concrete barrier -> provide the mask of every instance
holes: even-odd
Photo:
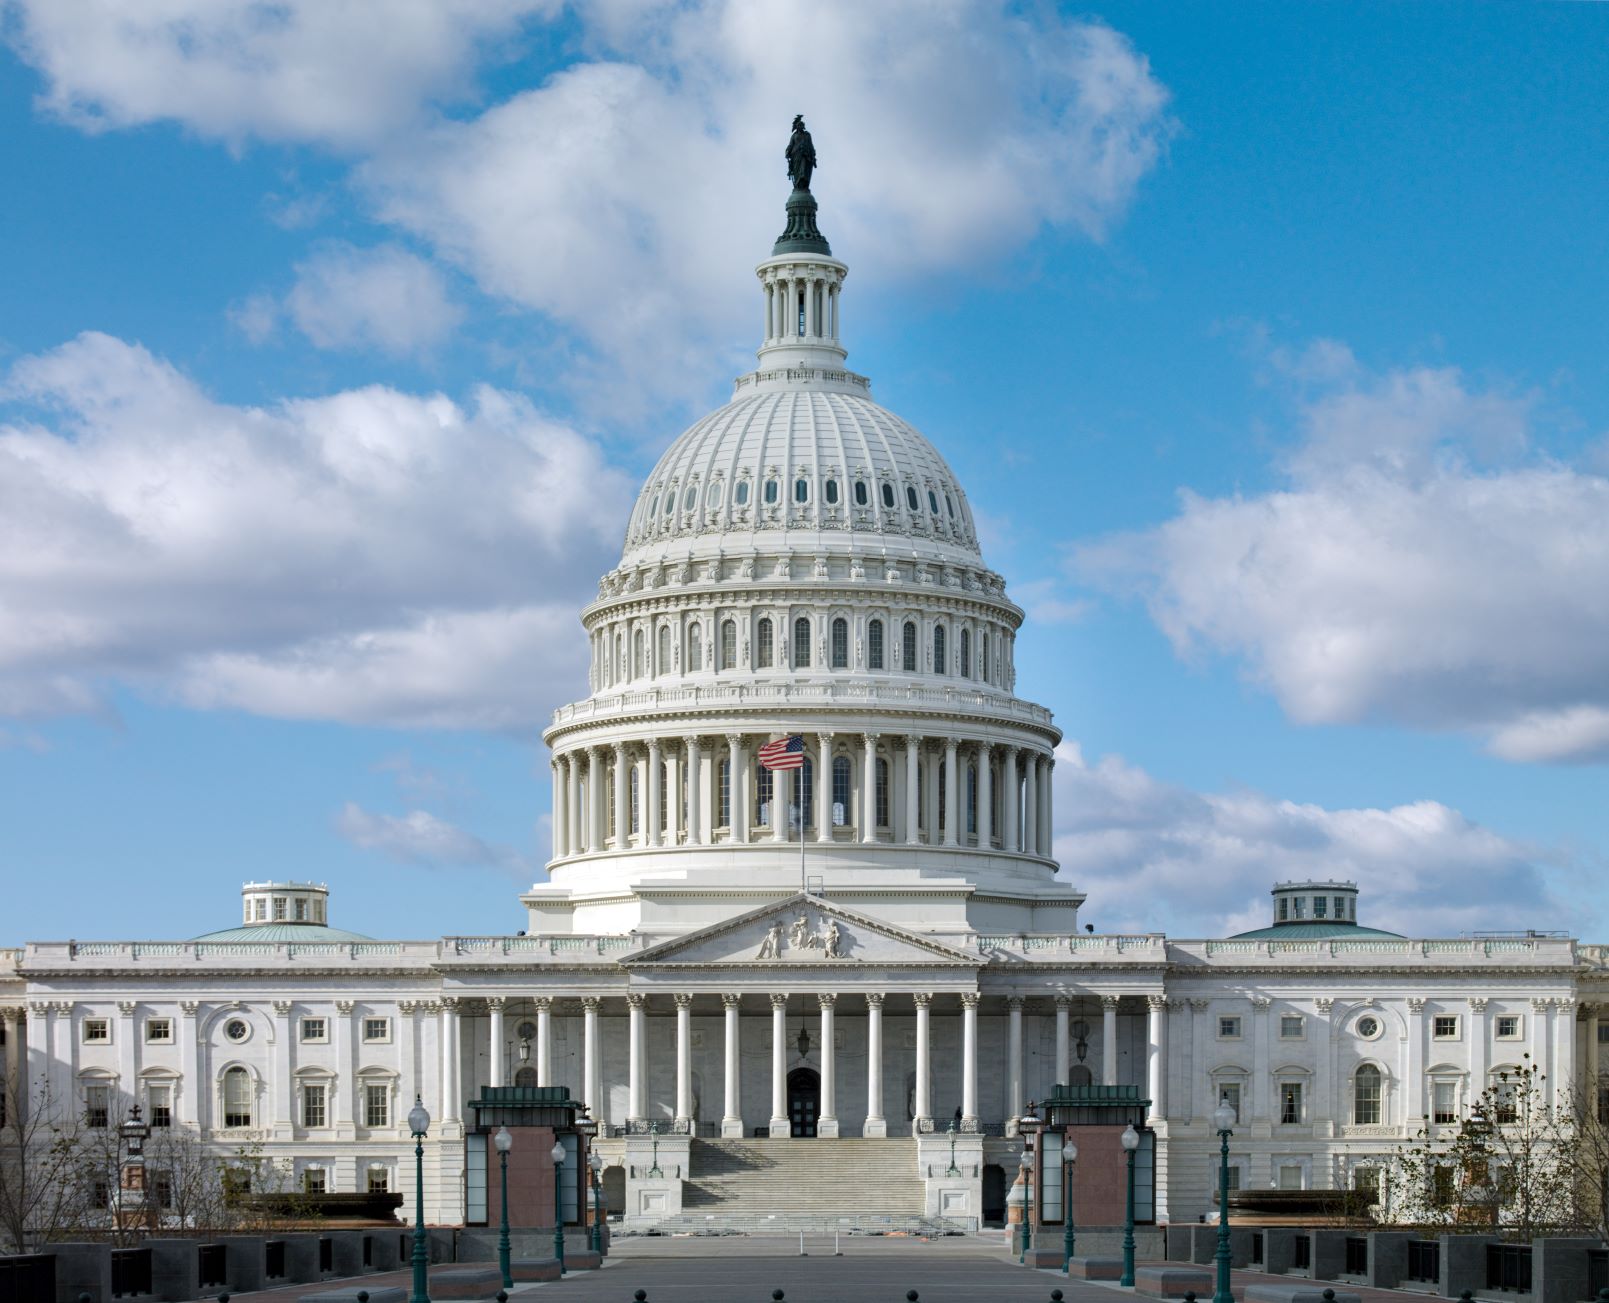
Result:
[[[319,1255],[318,1236],[310,1234],[293,1234],[279,1237],[285,1247],[285,1280],[292,1283],[313,1282],[323,1278],[319,1268]]]
[[[1336,1229],[1322,1230],[1316,1229],[1309,1232],[1311,1251],[1309,1276],[1315,1280],[1335,1280],[1344,1274],[1348,1231]]]
[[[1192,1247],[1196,1226],[1192,1224],[1168,1225],[1165,1232],[1165,1258],[1170,1261],[1193,1262]]]
[[[602,1254],[588,1249],[582,1249],[572,1250],[567,1247],[565,1257],[565,1266],[570,1271],[599,1269],[602,1264]],[[1058,1265],[1060,1261],[1059,1254],[1057,1260]]]
[[[56,1303],[77,1303],[80,1293],[88,1293],[95,1303],[105,1303],[111,1299],[111,1248],[109,1244],[67,1242],[45,1245],[42,1251],[55,1255]]]
[[[1264,1246],[1263,1270],[1269,1274],[1288,1274],[1294,1265],[1297,1230],[1284,1227],[1267,1227],[1262,1230]]]
[[[1106,1280],[1115,1281],[1121,1278],[1123,1270],[1123,1262],[1122,1258],[1102,1257],[1075,1257],[1069,1260],[1068,1273],[1070,1278],[1089,1280]]]
[[[1314,1284],[1268,1284],[1260,1283],[1246,1286],[1243,1292],[1243,1303],[1361,1303],[1361,1296],[1353,1293],[1340,1292]]]
[[[560,1279],[560,1269],[558,1259],[550,1257],[521,1259],[511,1261],[511,1276],[516,1281],[546,1281]]]
[[[1532,1297],[1535,1303],[1573,1303],[1590,1298],[1589,1281],[1589,1251],[1602,1246],[1596,1238],[1558,1238],[1537,1238],[1532,1245]]]
[[[200,1295],[198,1240],[153,1238],[143,1243],[151,1252],[152,1297],[165,1300],[192,1300]]]
[[[1409,1242],[1417,1237],[1409,1232],[1370,1232],[1368,1236],[1368,1270],[1367,1284],[1373,1288],[1398,1289],[1406,1276]]]
[[[1150,1264],[1136,1267],[1134,1288],[1137,1294],[1156,1299],[1182,1299],[1187,1292],[1193,1292],[1198,1299],[1210,1297],[1213,1287],[1211,1274],[1193,1267]]]
[[[479,1266],[451,1266],[430,1271],[428,1291],[431,1300],[481,1300],[493,1298],[501,1288],[501,1272],[494,1268]]]
[[[1485,1287],[1485,1249],[1491,1237],[1480,1235],[1445,1234],[1439,1237],[1441,1275],[1439,1292],[1443,1297],[1458,1298],[1466,1290],[1476,1293]]]
[[[222,1236],[213,1242],[224,1244],[226,1251],[226,1276],[229,1293],[243,1293],[263,1290],[266,1280],[266,1240],[260,1236]]]
[[[363,1250],[364,1234],[356,1231],[331,1231],[324,1236],[331,1241],[333,1275],[340,1277],[358,1276],[374,1269],[372,1265],[365,1267]]]

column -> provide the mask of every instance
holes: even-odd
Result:
[[[639,992],[627,993],[629,1040],[628,1104],[628,1124],[633,1125],[646,1120],[645,1103],[646,1048],[645,1041],[645,1013],[646,995]]]
[[[820,733],[818,737],[818,758],[816,762],[814,804],[817,826],[817,842],[831,842],[833,836],[832,733]]]
[[[905,739],[906,762],[905,767],[905,798],[906,844],[911,845],[921,844],[921,825],[919,799],[919,737],[909,734]]]
[[[1119,996],[1104,994],[1101,998],[1102,1013],[1102,1085],[1117,1085],[1118,1052],[1117,1037],[1117,1015]]]
[[[870,992],[865,995],[868,1012],[867,1070],[867,1097],[866,1120],[862,1135],[868,1138],[886,1138],[887,1127],[883,1109],[882,1016],[884,994],[877,992]]]
[[[1070,998],[1065,996],[1057,996],[1055,1000],[1055,1084],[1065,1085],[1070,1084],[1071,1054],[1070,1033]]]
[[[993,794],[991,752],[991,744],[986,741],[978,744],[977,753],[978,785],[977,808],[977,846],[986,851],[992,847],[993,811]]]
[[[1595,1108],[1600,1070],[1599,1035],[1600,1015],[1600,1006],[1596,1004],[1589,1004],[1586,1010],[1586,1029],[1585,1070],[1587,1081],[1587,1103],[1589,1108]]]
[[[1166,1119],[1166,1031],[1167,1001],[1163,995],[1149,995],[1147,999],[1148,1010],[1147,1029],[1147,1087],[1151,1102],[1147,1119]]]
[[[958,778],[958,739],[952,736],[944,740],[945,769],[945,810],[943,834],[943,843],[947,848],[959,845],[958,831],[964,824],[964,813],[961,809],[958,796],[960,789]]]
[[[332,1094],[330,1113],[331,1126],[347,1124],[347,1138],[350,1138],[350,1125],[361,1119],[361,1113],[357,1112],[356,1073],[352,1018],[355,1002],[351,1000],[336,1000],[335,1005],[336,1015],[333,1020],[334,1044],[338,1087]],[[455,1073],[461,1073],[461,1055],[455,1058]],[[460,1080],[458,1094],[464,1094]]]
[[[275,1041],[273,1049],[270,1091],[272,1098],[272,1112],[275,1128],[286,1128],[287,1135],[292,1124],[294,1087],[291,1069],[292,1023],[291,1016],[292,1002],[284,1000],[276,1000],[272,1002],[275,1024]],[[198,1076],[189,1084],[192,1094],[198,1095],[206,1089],[205,1082]],[[194,1029],[194,1014],[190,1012],[185,1015]],[[192,1056],[186,1055],[184,1060],[187,1066],[192,1060]]]
[[[491,996],[486,999],[489,1016],[489,1084],[494,1087],[505,1086],[504,1041],[504,1013],[505,997]]]
[[[821,1059],[820,1086],[820,1104],[818,1113],[817,1136],[825,1138],[836,1138],[839,1134],[838,1120],[836,1115],[834,1014],[836,993],[821,993],[817,995],[820,1012]]]
[[[1268,1030],[1268,1012],[1271,1002],[1265,997],[1254,997],[1250,1000],[1252,1011],[1252,1110],[1251,1117],[1254,1122],[1268,1122],[1270,1118],[1271,1069]]]
[[[601,1050],[598,1021],[599,997],[586,995],[582,998],[583,1014],[583,1079],[586,1102],[590,1108],[592,1117],[606,1129],[609,1121],[608,1103],[603,1094],[601,1074]]]
[[[1488,1072],[1487,1049],[1489,1044],[1486,1013],[1488,1005],[1487,997],[1471,997],[1468,1002],[1470,1012],[1468,1032],[1469,1038],[1469,1076],[1467,1096],[1463,1104],[1467,1107],[1477,1100],[1488,1085]]]
[[[544,996],[536,998],[533,1002],[536,1010],[536,1045],[535,1049],[537,1086],[550,1086],[558,1084],[554,1079],[552,1067],[551,1007],[553,999]]]
[[[1053,819],[1053,782],[1054,754],[1045,754],[1038,767],[1040,776],[1040,789],[1039,812],[1040,828],[1038,842],[1040,855],[1048,858],[1052,855],[1054,834]]]
[[[1425,1099],[1428,1089],[1425,1077],[1425,1054],[1426,1044],[1424,1010],[1425,1002],[1424,997],[1409,997],[1406,1002],[1408,1013],[1408,1057],[1404,1083],[1402,1121],[1411,1131],[1432,1108],[1435,1101]],[[1390,1114],[1384,1114],[1381,1121],[1390,1122],[1395,1120]],[[1333,1008],[1333,1003],[1326,999],[1323,1003]]]
[[[700,770],[698,737],[688,736],[684,738],[686,772],[686,793],[687,845],[703,845],[705,838],[699,788]]]
[[[567,853],[573,855],[582,853],[586,846],[586,832],[582,825],[582,778],[580,757],[574,753],[567,753],[565,757],[566,781],[568,807],[567,826]]]
[[[568,839],[566,825],[568,803],[565,780],[565,767],[560,758],[555,757],[550,765],[552,812],[551,816],[552,858],[557,860],[567,854]]]
[[[587,819],[587,852],[592,853],[602,850],[602,831],[604,826],[605,800],[603,793],[603,768],[601,750],[595,747],[588,747],[588,773],[586,799]]]
[[[1024,752],[1024,806],[1022,826],[1022,849],[1024,854],[1036,855],[1040,852],[1037,841],[1038,819],[1038,785],[1037,781],[1038,757],[1034,752]]]
[[[980,996],[975,991],[962,994],[962,1130],[972,1132],[978,1130],[977,1085],[977,1013]],[[1018,1046],[1018,1052],[1012,1070],[1016,1073],[1015,1092],[1020,1097],[1021,1091],[1020,1051],[1020,999],[1015,1012]],[[1020,1098],[1014,1109],[1014,1116],[1021,1116]]]
[[[688,993],[676,993],[674,997],[676,1008],[676,1092],[675,1119],[678,1130],[685,1129],[690,1135],[692,1120],[692,1086],[690,1008],[693,996]]]
[[[682,812],[681,761],[673,747],[667,747],[664,757],[666,793],[665,806],[666,814],[665,845],[673,847],[678,844],[681,827]]]
[[[740,1071],[740,1012],[741,996],[737,994],[723,994],[722,999],[724,1010],[724,1103],[721,1133],[723,1137],[740,1138],[745,1134],[741,1114]]]
[[[1010,995],[1007,999],[1008,1021],[1008,1044],[1006,1069],[1008,1110],[1011,1120],[1022,1117],[1024,1104],[1022,1068],[1023,997]],[[963,1056],[969,1062],[975,1059],[975,1032],[968,1032],[964,1025]],[[968,1112],[963,1103],[963,1116]]]
[[[24,1083],[23,1058],[20,1033],[25,1015],[24,1008],[17,1006],[0,1009],[0,1016],[3,1020],[5,1046],[4,1061],[4,1098],[0,1100],[0,1113],[6,1118],[20,1121],[25,1115],[21,1110],[29,1095]]]
[[[623,850],[629,847],[631,814],[630,813],[628,776],[629,772],[627,750],[624,743],[617,743],[613,745],[614,762],[613,785],[614,794],[615,830],[613,844],[616,849]]]
[[[773,843],[785,842],[789,838],[787,819],[788,801],[786,787],[797,771],[771,771],[772,796],[770,804],[770,838]]]
[[[729,825],[729,839],[735,843],[748,843],[750,820],[742,734],[730,733],[725,735],[728,749],[730,814]]]
[[[180,1082],[179,1118],[192,1127],[200,1123],[199,1100],[207,1089],[201,1061],[201,1052],[197,1032],[198,1002],[191,1000],[181,1000],[179,1025],[180,1057],[184,1079]],[[44,1019],[38,1023],[41,1036],[40,1047],[48,1057],[51,1049],[48,1008],[37,1003],[32,1009],[36,1020],[42,1009],[46,1010]],[[276,1045],[283,1045],[285,1055],[289,1053],[289,1032],[283,1027],[277,1027]],[[50,1075],[47,1057],[43,1079],[43,1085],[50,1085]]]
[[[929,1009],[932,998],[931,993],[915,993],[913,997],[916,1013],[916,1044],[915,1089],[913,1131],[919,1133],[932,1128],[929,1041]]]
[[[925,844],[936,846],[939,842],[939,785],[937,779],[938,767],[934,760],[934,750],[928,747],[921,758],[925,776],[922,821]]]
[[[1574,1035],[1576,1019],[1576,1003],[1573,999],[1559,998],[1553,1002],[1553,1020],[1551,1090],[1553,1107],[1562,1115],[1570,1106],[1571,1082],[1575,1079],[1574,1058]],[[1595,1099],[1590,1107],[1595,1108]]]
[[[786,994],[772,994],[770,998],[772,1010],[771,1054],[772,1100],[770,1134],[772,1138],[789,1137],[791,1130],[787,1110],[786,1081]]]
[[[1210,1020],[1208,1016],[1210,1001],[1202,997],[1190,1000],[1191,1012],[1192,1073],[1188,1090],[1190,1099],[1187,1116],[1191,1119],[1210,1117],[1218,1102],[1215,1097],[1202,1098],[1202,1087],[1211,1085],[1206,1069],[1209,1063],[1208,1046]]]
[[[1020,788],[1018,773],[1018,747],[1006,747],[1004,761],[1004,777],[1002,787],[1003,812],[1002,849],[1009,852],[1018,852],[1021,848],[1019,834]]]
[[[867,733],[862,735],[863,753],[861,816],[860,841],[870,844],[877,842],[876,757],[877,734]]]
[[[660,812],[661,806],[661,759],[659,739],[651,738],[647,745],[647,768],[646,781],[642,786],[646,796],[646,811],[641,824],[643,834],[640,844],[657,847],[661,844]]]
[[[458,1099],[458,1047],[459,1001],[456,997],[442,1000],[441,1035],[442,1065],[441,1073],[442,1093],[442,1121],[458,1122],[462,1105]]]

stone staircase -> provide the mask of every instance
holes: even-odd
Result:
[[[948,1225],[925,1218],[925,1186],[917,1172],[911,1139],[841,1139],[693,1139],[689,1152],[689,1177],[683,1187],[683,1213],[660,1224],[661,1231],[841,1231],[847,1233],[946,1232]]]

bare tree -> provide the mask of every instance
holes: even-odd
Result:
[[[0,1233],[8,1250],[22,1253],[61,1236],[78,1224],[82,1216],[83,1187],[78,1178],[80,1167],[78,1120],[62,1109],[44,1084],[25,1098],[9,1097],[0,1136]]]

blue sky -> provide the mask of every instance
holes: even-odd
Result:
[[[0,154],[11,184],[0,222],[0,866],[9,901],[0,940],[189,935],[234,921],[239,882],[272,874],[329,881],[335,922],[379,936],[512,931],[546,852],[547,761],[536,735],[551,706],[585,693],[577,609],[617,553],[626,504],[660,451],[750,363],[759,308],[751,275],[781,220],[780,150],[795,111],[816,133],[822,227],[852,269],[843,311],[852,364],[954,464],[1029,625],[1019,644],[1020,692],[1052,706],[1068,738],[1058,769],[1057,851],[1097,926],[1208,934],[1261,921],[1273,879],[1325,873],[1361,881],[1365,920],[1419,933],[1538,926],[1602,935],[1595,900],[1609,840],[1609,424],[1604,383],[1609,42],[1598,6],[985,5],[820,3],[802,45],[794,7],[760,3],[203,4],[66,6],[0,3]]]

